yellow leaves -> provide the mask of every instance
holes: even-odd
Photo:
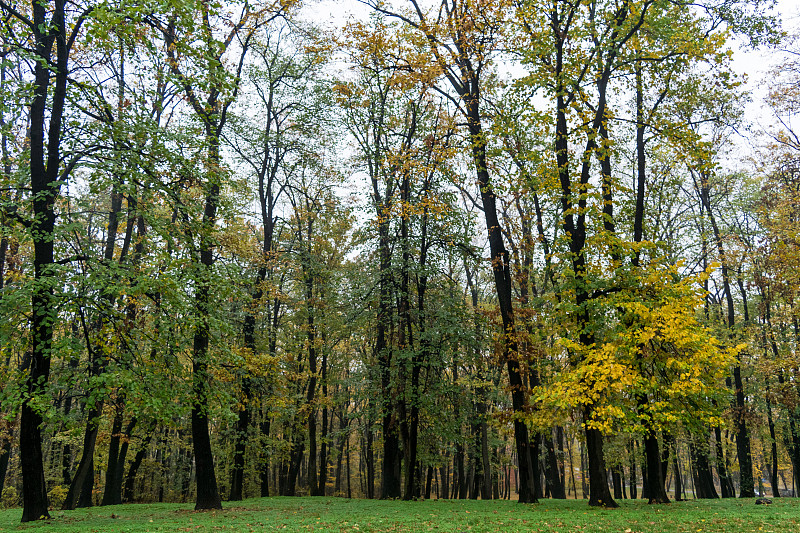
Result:
[[[711,271],[695,276],[681,277],[678,271],[681,265],[663,265],[651,264],[628,274],[634,277],[622,282],[623,289],[590,302],[592,316],[603,317],[601,326],[596,318],[591,326],[595,342],[588,347],[580,343],[578,330],[569,334],[560,328],[553,350],[568,356],[569,363],[553,375],[553,380],[536,393],[534,399],[547,411],[580,410],[589,405],[592,416],[587,425],[605,432],[638,427],[643,416],[652,423],[662,426],[693,420],[708,420],[718,415],[709,399],[721,393],[723,380],[741,346],[725,347],[698,321],[698,309],[702,306],[703,296],[700,281]],[[580,310],[577,306],[562,306],[562,310],[573,316]]]

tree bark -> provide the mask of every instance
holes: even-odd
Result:
[[[33,267],[35,282],[31,297],[31,360],[21,408],[20,427],[20,464],[23,483],[23,504],[22,523],[49,517],[42,451],[41,427],[43,420],[41,412],[34,406],[39,396],[43,394],[49,377],[54,325],[57,317],[57,307],[54,294],[57,276],[54,259],[55,203],[60,191],[61,179],[67,177],[60,174],[62,122],[65,106],[68,70],[69,36],[65,13],[66,0],[40,1],[31,2],[34,63],[33,97],[29,109],[30,131],[30,172],[33,215],[29,228],[33,244]],[[48,94],[52,86],[52,93],[48,108]],[[47,13],[52,13],[51,20],[47,20]],[[79,24],[71,30],[77,33]],[[56,57],[52,58],[54,44]]]
[[[210,297],[211,271],[214,265],[212,232],[216,219],[216,213],[219,200],[220,188],[218,183],[212,181],[207,190],[203,219],[203,229],[200,238],[200,270],[196,282],[195,302],[196,324],[193,342],[193,374],[191,424],[196,469],[197,491],[195,510],[209,510],[222,508],[216,477],[209,430],[208,413],[208,389],[210,378],[208,370],[208,353],[210,334],[210,316],[211,306]],[[214,163],[218,165],[220,161],[216,136],[209,129],[208,136]]]

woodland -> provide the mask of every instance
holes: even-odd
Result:
[[[794,300],[799,288],[800,144],[800,40],[783,28],[771,0],[366,0],[347,2],[284,0],[0,0],[0,488],[3,506],[22,506],[22,522],[50,517],[49,510],[137,502],[194,502],[198,511],[257,496],[334,496],[377,499],[586,499],[587,505],[614,508],[622,498],[644,498],[655,505],[688,498],[791,497],[800,493],[800,312]],[[744,111],[754,98],[732,64],[737,53],[767,49],[777,61],[765,84],[762,119],[754,124]]]

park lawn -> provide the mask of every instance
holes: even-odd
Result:
[[[649,507],[644,501],[620,501],[621,508],[613,510],[589,508],[584,500],[546,500],[533,506],[509,501],[435,500],[415,502],[360,500],[307,497],[247,499],[238,503],[226,502],[222,512],[194,512],[191,504],[135,504],[53,512],[51,520],[20,525],[21,509],[0,510],[0,531],[109,533],[140,532],[282,531],[287,532],[323,531],[357,533],[376,532],[576,532],[663,533],[738,532],[800,533],[800,499],[789,498],[775,499],[773,505],[755,505],[753,500],[696,500]]]

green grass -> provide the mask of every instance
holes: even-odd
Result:
[[[432,500],[421,502],[381,501],[302,497],[254,499],[225,504],[222,512],[194,512],[191,504],[147,504],[98,507],[67,512],[55,511],[51,520],[20,525],[21,509],[0,510],[0,531],[96,532],[103,533],[175,531],[194,532],[227,531],[275,531],[290,532],[323,531],[348,533],[433,531],[438,532],[595,532],[644,533],[755,532],[800,533],[800,500],[791,498],[775,499],[772,505],[755,505],[753,499],[679,502],[660,506],[649,506],[643,501],[622,501],[620,510],[590,509],[584,500],[546,500],[536,505],[525,505],[507,501],[476,501]]]

